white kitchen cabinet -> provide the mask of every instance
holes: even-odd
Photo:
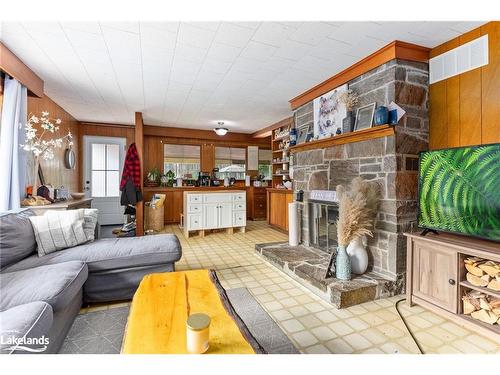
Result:
[[[209,203],[203,205],[203,218],[202,229],[214,229],[219,228],[219,214],[220,216],[219,208],[219,204],[215,203]]]
[[[192,192],[188,191],[184,192],[184,205],[183,209],[184,221],[184,233],[188,238],[190,231],[199,231],[200,235],[204,236],[205,230],[218,229],[226,229],[228,233],[232,233],[234,228],[238,228],[244,232],[246,224],[246,191],[214,191],[210,192],[194,191]]]
[[[233,227],[232,212],[233,214],[232,208],[232,204],[230,203],[222,203],[224,204],[220,204],[219,209],[220,210],[219,215],[219,226],[220,228],[224,228]]]

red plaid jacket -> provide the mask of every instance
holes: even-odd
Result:
[[[120,186],[120,190],[123,191],[128,179],[131,178],[136,188],[140,188],[140,174],[141,174],[139,157],[135,143],[132,143],[129,147],[127,153],[124,164]]]

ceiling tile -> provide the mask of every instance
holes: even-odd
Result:
[[[312,45],[316,46],[326,37],[332,34],[338,27],[326,23],[318,22],[304,22],[290,37],[291,40]]]
[[[286,40],[282,45],[276,52],[275,55],[277,57],[288,59],[296,61],[311,51],[312,47],[311,45],[294,41],[292,40]]]
[[[296,27],[289,26],[282,23],[270,22],[265,22],[267,23],[262,23],[255,33],[252,38],[253,41],[275,46],[281,46],[288,38],[291,34],[297,30]]]
[[[232,63],[241,52],[241,48],[235,47],[220,43],[215,42],[211,45],[206,57],[208,58],[225,62],[229,62]]]
[[[216,34],[215,39],[216,42],[226,44],[231,46],[240,47],[244,47],[248,42],[251,38],[255,32],[253,29],[250,29],[230,23],[222,23]]]
[[[139,34],[140,32],[139,22],[100,22],[101,26],[104,27],[112,28],[117,30],[132,33]]]
[[[265,61],[269,59],[273,55],[277,49],[276,47],[256,42],[250,41],[247,45],[242,51],[241,56],[259,61]]]
[[[208,49],[216,33],[202,28],[193,26],[190,24],[181,23],[178,34],[178,43],[185,44],[195,47],[198,47],[204,49]]]

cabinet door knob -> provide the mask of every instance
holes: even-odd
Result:
[[[456,283],[454,279],[449,279],[449,284],[451,285],[455,285]]]

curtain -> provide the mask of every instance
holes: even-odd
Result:
[[[27,119],[27,89],[14,79],[6,76],[4,84],[3,101],[0,128],[0,212],[18,208],[20,207],[20,202],[24,194],[26,167],[26,160],[25,151],[21,149],[19,145],[24,143],[24,125]]]

